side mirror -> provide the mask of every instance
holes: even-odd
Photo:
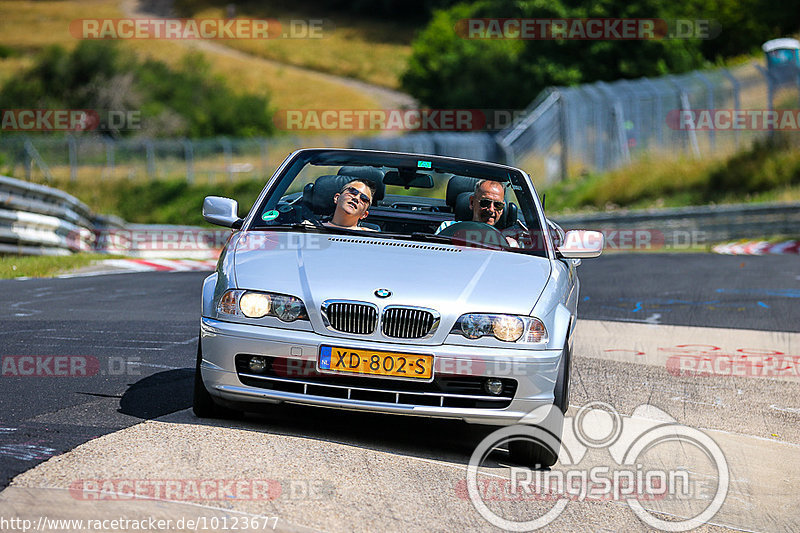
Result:
[[[204,199],[202,211],[203,217],[209,223],[225,227],[237,229],[241,227],[243,220],[238,217],[238,204],[234,199],[213,196],[209,196]]]
[[[569,230],[564,236],[562,244],[557,249],[557,254],[564,258],[579,259],[596,257],[600,255],[604,246],[604,236],[601,232],[588,230]]]

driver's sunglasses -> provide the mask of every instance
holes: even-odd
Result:
[[[341,192],[345,192],[359,199],[369,206],[371,204],[371,200],[369,196],[363,193],[354,187],[347,187]]]
[[[481,199],[479,202],[479,206],[483,209],[488,209],[493,204],[495,211],[504,211],[505,203],[501,201],[494,201],[487,199]]]

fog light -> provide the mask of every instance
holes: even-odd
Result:
[[[258,356],[252,356],[249,361],[249,369],[254,372],[259,373],[263,373],[266,368],[266,358]]]
[[[495,395],[501,395],[503,388],[503,384],[501,380],[496,378],[490,378],[485,381],[485,388],[490,394]]]

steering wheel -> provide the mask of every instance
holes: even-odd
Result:
[[[454,244],[469,246],[470,243],[501,249],[505,249],[509,247],[506,237],[494,226],[482,222],[468,221],[457,222],[447,227],[437,234],[447,237],[452,237]]]

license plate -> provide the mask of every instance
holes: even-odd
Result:
[[[322,346],[320,350],[319,363],[319,370],[340,373],[374,375],[425,380],[430,380],[433,375],[433,355],[408,354],[326,346]]]

